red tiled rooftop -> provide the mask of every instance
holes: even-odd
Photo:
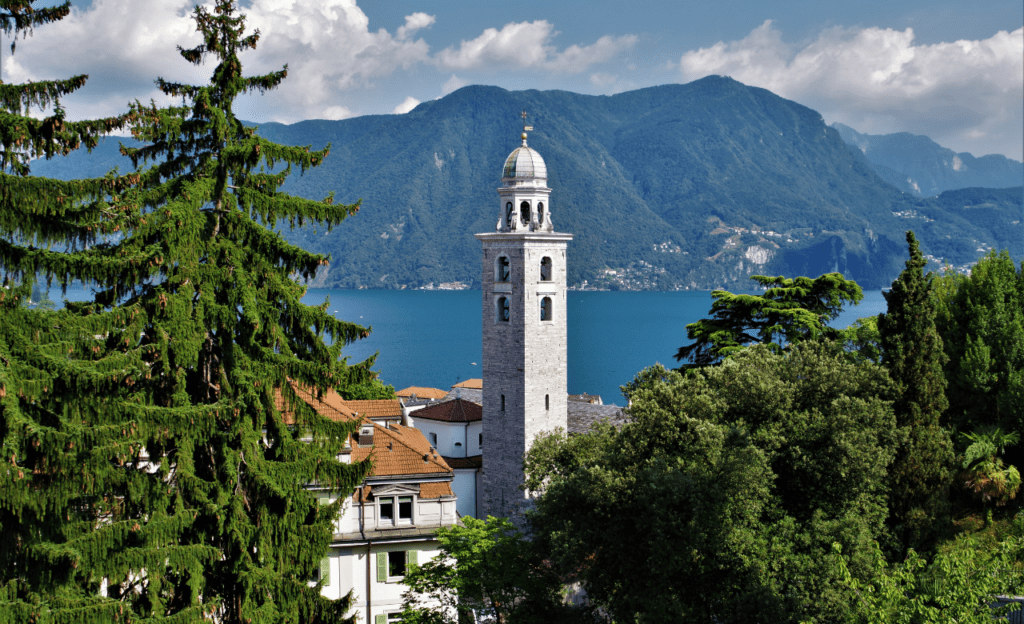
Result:
[[[369,476],[415,475],[422,474],[450,474],[451,470],[442,457],[434,451],[422,433],[415,429],[396,424],[389,427],[373,424],[374,430],[373,446],[361,446],[357,443],[352,444],[351,459],[353,463],[372,457],[374,467]]]
[[[413,387],[405,388],[396,392],[396,396],[400,398],[435,399],[443,399],[447,394],[447,392],[436,388],[411,386]]]
[[[482,406],[473,402],[459,398],[453,400],[431,405],[410,413],[414,419],[422,419],[452,422],[472,422],[482,420]]]
[[[482,389],[483,384],[482,379],[476,378],[474,379],[468,379],[462,382],[456,384],[451,387],[453,388],[461,388],[478,389]]]
[[[349,410],[357,413],[364,417],[372,419],[379,418],[390,418],[401,419],[402,411],[401,405],[398,399],[360,400],[347,400],[341,399],[342,405]]]

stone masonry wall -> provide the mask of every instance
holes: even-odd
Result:
[[[482,314],[483,332],[483,514],[512,517],[520,513],[527,496],[520,488],[524,478],[521,459],[538,433],[566,427],[567,366],[566,297],[566,250],[569,234],[530,233],[526,234],[478,234],[483,242]],[[510,259],[510,280],[504,283],[496,282],[497,258],[503,254]],[[508,322],[498,321],[498,300],[502,295],[510,298],[510,318]],[[552,281],[540,282],[541,259],[546,256],[552,259]],[[541,299],[550,296],[552,303],[552,320],[541,321]],[[505,410],[501,412],[501,395],[505,395]]]

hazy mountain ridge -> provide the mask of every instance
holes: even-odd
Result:
[[[1020,186],[1024,181],[1024,163],[996,154],[976,157],[968,153],[958,153],[936,143],[928,137],[904,132],[882,135],[863,134],[841,123],[831,124],[850,147],[861,152],[880,176],[901,190],[919,196],[935,196],[944,191],[973,187],[1000,188]]]
[[[525,107],[535,128],[528,141],[548,162],[552,216],[556,229],[576,235],[569,248],[569,283],[618,288],[742,288],[751,273],[815,275],[840,269],[866,287],[887,286],[903,266],[905,228],[918,230],[924,249],[941,261],[963,266],[981,255],[978,249],[1009,247],[1016,258],[1024,255],[1021,195],[978,188],[929,199],[911,197],[883,181],[860,151],[852,149],[811,109],[726,78],[711,77],[685,85],[668,85],[608,96],[589,96],[560,91],[509,92],[495,87],[467,87],[401,115],[370,116],[343,120],[260,125],[260,134],[279,143],[333,147],[323,166],[291,179],[284,190],[317,199],[334,189],[337,201],[363,200],[362,211],[329,234],[311,227],[283,232],[287,238],[312,250],[332,254],[332,267],[318,275],[318,285],[338,287],[414,287],[451,280],[479,285],[480,247],[473,234],[493,230],[498,219],[497,189],[504,159],[518,144],[518,113]],[[94,163],[83,154],[34,165],[34,174],[64,177],[100,175],[114,162],[102,154],[116,147],[116,141],[106,141]]]

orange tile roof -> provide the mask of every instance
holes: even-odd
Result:
[[[441,399],[448,395],[446,391],[435,388],[427,387],[419,387],[414,386],[405,388],[396,392],[396,396],[403,398],[410,398],[415,397],[418,399]]]
[[[439,498],[443,496],[455,496],[450,486],[450,482],[432,482],[430,483],[420,483],[420,499],[426,499]]]
[[[402,412],[401,404],[398,399],[366,400],[345,400],[338,397],[342,405],[349,410],[357,413],[367,418],[401,418]]]
[[[351,456],[352,463],[373,457],[374,466],[369,476],[387,476],[429,474],[451,474],[452,470],[430,445],[422,433],[418,430],[397,424],[389,427],[374,424],[374,439],[372,447],[353,445]]]
[[[431,405],[410,413],[413,418],[451,422],[470,422],[482,420],[482,406],[476,403],[459,398],[453,400]]]
[[[334,390],[327,390],[319,401],[310,390],[293,383],[292,387],[298,397],[316,410],[319,414],[337,422],[347,421],[357,417],[356,412],[342,404],[341,397]],[[275,392],[275,405],[281,413],[286,424],[295,424],[294,413],[286,403],[283,395],[278,388]]]
[[[430,445],[423,433],[416,429],[396,424],[387,427],[371,422],[374,430],[373,446],[361,446],[350,438],[351,462],[357,462],[372,458],[374,465],[368,476],[390,476],[427,474],[452,475],[453,471]],[[358,418],[366,424],[369,416],[361,413],[357,416],[348,406],[353,403],[388,403],[392,401],[355,401],[345,402],[333,391],[324,393],[323,400],[319,401],[308,391],[297,385],[293,385],[297,395],[324,416],[338,421]],[[276,401],[287,422],[294,422],[294,418],[287,409],[282,394],[278,391]]]
[[[468,379],[462,382],[456,384],[451,387],[453,388],[463,388],[478,389],[482,389],[483,384],[482,379]]]

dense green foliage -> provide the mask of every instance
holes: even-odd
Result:
[[[486,521],[467,516],[463,518],[463,526],[456,525],[438,528],[436,536],[440,544],[440,556],[416,567],[403,579],[407,586],[402,621],[408,624],[459,624],[463,622],[492,621],[498,624],[542,624],[550,622],[594,622],[591,609],[562,604],[562,581],[546,562],[544,554],[506,519],[489,517]],[[430,606],[423,606],[425,600],[431,601]]]
[[[948,359],[946,367],[949,424],[960,431],[967,432],[979,427],[990,426],[1000,427],[1005,431],[1024,431],[1024,304],[1024,263],[1018,268],[1006,251],[990,253],[972,268],[970,275],[947,275],[936,280],[937,310],[936,322]]]
[[[883,364],[899,387],[894,404],[898,427],[905,433],[890,474],[890,523],[899,553],[909,548],[930,549],[937,538],[936,531],[948,509],[948,491],[953,450],[949,434],[942,426],[941,417],[948,405],[945,395],[946,380],[942,370],[946,359],[942,342],[935,325],[935,298],[933,292],[933,274],[924,274],[926,262],[913,232],[907,231],[907,240],[910,255],[905,269],[885,294],[888,312],[879,315],[878,324]]]
[[[980,543],[970,536],[961,536],[929,562],[911,550],[905,559],[893,565],[887,564],[878,548],[874,553],[874,573],[870,581],[864,582],[853,577],[843,557],[836,560],[845,583],[856,593],[856,599],[848,621],[858,624],[990,624],[995,618],[1021,608],[1019,604],[999,604],[998,597],[1021,595],[1024,590],[1024,568],[1020,565],[1024,554],[1024,540],[1017,535],[995,544]]]
[[[158,81],[158,87],[184,104],[166,109],[134,103],[126,117],[140,146],[123,150],[141,168],[125,176],[70,182],[5,176],[0,207],[0,260],[10,287],[0,293],[0,450],[6,467],[0,473],[0,621],[75,622],[150,621],[287,622],[342,621],[350,602],[326,600],[309,580],[326,551],[339,505],[320,506],[304,486],[313,483],[345,493],[361,481],[369,466],[336,461],[351,427],[320,417],[294,395],[289,379],[318,390],[367,382],[369,362],[350,367],[339,357],[343,346],[367,332],[299,302],[304,290],[291,276],[312,276],[326,259],[291,245],[264,224],[287,220],[335,226],[359,207],[291,197],[278,191],[294,165],[303,170],[320,164],[327,152],[280,146],[261,137],[236,119],[231,107],[238,94],[275,88],[287,71],[245,78],[238,54],[257,45],[258,33],[247,34],[231,0],[219,0],[212,9],[196,8],[195,18],[203,43],[180,53],[191,64],[212,57],[217,63],[209,86],[192,86]],[[95,287],[94,299],[51,312],[22,306],[37,273],[65,285],[77,279]],[[36,149],[18,141],[6,145],[6,167],[25,174],[21,149]],[[8,109],[3,128],[37,128]],[[73,148],[77,137],[69,135],[53,149]],[[282,400],[295,420],[284,423]]]
[[[828,322],[835,319],[847,303],[856,304],[864,297],[860,286],[837,273],[829,273],[814,279],[806,277],[788,278],[755,275],[751,277],[764,290],[764,294],[734,294],[720,289],[712,293],[713,302],[709,317],[687,325],[687,336],[694,343],[679,348],[676,360],[690,360],[689,366],[701,367],[710,365],[753,344],[765,344],[778,353],[783,346],[811,339],[837,340],[842,332],[828,326]]]
[[[872,363],[853,363],[830,345],[807,341],[778,354],[763,346],[749,347],[718,366],[698,369],[685,375],[655,366],[644,371],[625,389],[631,402],[629,421],[619,431],[610,427],[567,441],[560,438],[540,440],[528,454],[526,464],[532,486],[545,485],[529,524],[560,573],[579,578],[589,598],[617,621],[660,622],[695,621],[836,621],[849,603],[852,594],[842,588],[830,558],[833,541],[842,544],[859,579],[868,577],[872,544],[883,531],[886,513],[884,479],[897,442],[890,402],[892,388],[884,369]]]
[[[1006,247],[1014,257],[1024,257],[1024,225],[1021,221],[1021,191],[970,189],[956,196],[922,199],[900,193],[877,177],[863,157],[856,157],[815,111],[724,77],[710,77],[685,85],[668,85],[602,97],[555,91],[508,92],[494,87],[470,86],[404,114],[260,125],[261,135],[285,145],[332,145],[332,157],[284,189],[304,197],[319,198],[334,190],[346,197],[361,197],[375,210],[332,233],[310,226],[287,234],[289,241],[346,261],[320,271],[316,284],[331,287],[401,288],[457,280],[480,287],[479,244],[473,233],[492,231],[498,218],[497,187],[504,158],[519,145],[518,113],[525,108],[536,126],[528,141],[548,163],[552,215],[556,229],[574,234],[568,266],[568,283],[634,288],[747,289],[750,274],[812,275],[839,271],[865,288],[887,287],[901,270],[905,247],[896,234],[912,223],[928,252],[958,266],[977,259],[979,246]],[[53,176],[101,175],[115,162],[99,154],[94,174],[85,174],[62,158],[46,163]],[[629,269],[631,279],[615,281],[599,276],[603,268]]]

